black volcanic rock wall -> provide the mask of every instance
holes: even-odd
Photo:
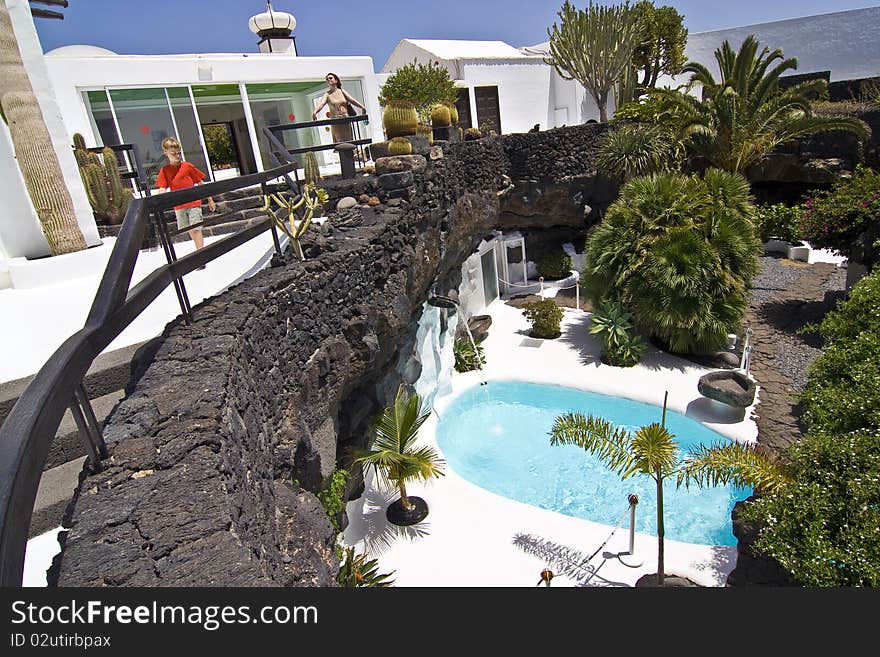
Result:
[[[169,323],[148,366],[129,384],[128,394],[108,420],[105,435],[111,455],[101,473],[84,477],[67,514],[62,552],[53,565],[49,581],[62,586],[332,586],[339,565],[334,551],[335,531],[315,495],[352,445],[366,445],[368,419],[391,401],[399,382],[416,378],[421,367],[414,350],[417,322],[431,286],[445,292],[459,286],[461,265],[488,231],[499,226],[534,229],[547,225],[546,217],[535,214],[505,222],[500,219],[498,191],[521,147],[581,134],[573,128],[562,131],[479,140],[432,149],[413,176],[363,177],[349,185],[332,182],[332,197],[380,191],[383,204],[372,208],[364,205],[331,214],[331,220],[303,241],[308,260],[266,270],[194,308],[195,323]],[[574,164],[552,170],[553,146],[537,159],[526,159],[559,182]],[[596,128],[584,125],[585,136],[573,153],[592,144]]]
[[[61,586],[332,585],[338,565],[334,550],[335,531],[313,492],[321,487],[348,445],[365,443],[366,419],[388,403],[400,379],[398,364],[412,358],[415,330],[429,287],[438,281],[447,288],[457,286],[461,263],[498,219],[496,193],[506,162],[499,142],[454,145],[413,179],[410,201],[395,199],[375,208],[357,208],[362,217],[352,228],[322,229],[305,245],[310,259],[263,272],[195,308],[195,324],[170,323],[152,361],[111,416],[104,434],[111,452],[103,472],[85,478],[67,516],[70,527],[52,576]]]

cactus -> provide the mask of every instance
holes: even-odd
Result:
[[[321,176],[319,167],[315,153],[312,151],[308,151],[305,156],[304,167],[304,181],[306,184],[315,185],[321,180]]]
[[[87,245],[77,222],[72,199],[64,181],[63,174],[39,105],[23,63],[5,0],[0,0],[0,114],[8,126],[17,161],[52,256],[86,249]]]
[[[463,130],[460,126],[458,129],[459,137],[460,142],[462,139],[463,141],[463,134],[464,136]]]
[[[458,124],[459,120],[459,116],[457,106],[453,103],[443,103],[448,106],[450,111],[451,124],[453,125]]]
[[[434,143],[433,132],[432,126],[425,124],[419,124],[416,129],[416,135],[423,135],[428,138],[428,142],[431,147]]]
[[[264,197],[264,205],[262,209],[270,215],[275,223],[290,239],[291,248],[300,260],[306,260],[300,241],[310,226],[314,211],[327,202],[329,197],[325,189],[318,189],[312,184],[304,184],[299,202],[294,202],[277,194],[269,194]],[[296,210],[304,206],[303,218],[296,222]],[[289,227],[278,213],[283,210],[288,213],[287,219],[289,223]],[[272,209],[273,200],[279,207],[278,211]]]
[[[464,131],[464,140],[466,141],[479,139],[483,136],[481,132],[478,128],[472,127]]]
[[[440,103],[436,103],[431,110],[431,125],[434,127],[446,127],[450,126],[452,122],[451,115],[451,111],[448,105]]]
[[[389,100],[383,112],[383,125],[385,129],[386,135],[390,138],[415,134],[418,123],[418,114],[413,104],[407,101]]]
[[[122,180],[119,170],[119,165],[115,152],[110,148],[104,148],[100,158],[86,149],[84,139],[77,133],[74,137],[75,154],[89,202],[97,218],[102,219],[112,226],[121,223],[133,197],[132,192]]]
[[[408,155],[412,154],[412,145],[410,141],[404,137],[394,137],[389,141],[388,150],[389,156]]]

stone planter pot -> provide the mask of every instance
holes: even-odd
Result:
[[[790,245],[788,249],[788,258],[792,260],[807,262],[809,258],[810,247],[802,244],[800,245]]]
[[[808,262],[810,248],[803,243],[793,244],[787,241],[779,239],[771,239],[763,244],[764,253],[779,253],[784,254],[786,258],[804,262]]]
[[[386,510],[386,517],[388,521],[397,526],[408,526],[416,524],[422,521],[428,514],[428,505],[422,498],[415,496],[407,496],[413,508],[409,510],[404,509],[400,498],[388,506]]]
[[[740,371],[734,370],[727,371],[723,370],[703,375],[698,382],[698,389],[701,395],[728,405],[741,408],[746,408],[754,402],[756,391],[756,385],[749,377]]]

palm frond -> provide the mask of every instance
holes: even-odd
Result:
[[[786,484],[787,479],[780,467],[774,462],[750,446],[739,443],[720,443],[712,446],[701,446],[689,453],[682,463],[677,475],[677,485],[688,487],[692,483],[700,487],[732,484],[742,487],[751,486],[758,492],[767,493],[777,492]]]
[[[621,427],[617,427],[602,418],[575,413],[570,413],[557,417],[551,430],[551,445],[575,445],[596,456],[624,480],[638,471],[631,448],[632,438],[629,431]]]

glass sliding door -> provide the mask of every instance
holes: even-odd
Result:
[[[83,93],[94,133],[98,140],[97,144],[87,144],[87,146],[94,146],[117,145],[122,143],[118,134],[108,98],[105,90],[89,91]]]
[[[164,138],[176,136],[170,110],[164,88],[145,88],[143,89],[110,89],[109,94],[120,130],[122,143],[132,143],[137,145],[143,160],[143,165],[150,185],[154,186],[159,171],[167,161],[163,155],[161,145]]]
[[[238,84],[217,84],[215,85],[193,85],[192,90],[200,129],[205,137],[205,143],[214,178],[220,178],[257,172],[256,163]]]
[[[177,133],[177,137],[181,144],[184,159],[190,162],[201,171],[209,175],[211,171],[205,156],[199,124],[194,111],[188,87],[170,87],[166,89]]]
[[[312,105],[309,101],[309,95],[319,92],[322,94],[327,85],[319,81],[302,82],[251,84],[246,85],[247,92],[264,168],[269,169],[278,165],[272,160],[270,146],[264,130],[265,127],[291,123],[311,122]],[[288,150],[312,146],[320,143],[317,128],[307,128],[306,129],[288,130],[281,133],[282,141]],[[297,155],[296,160],[301,166],[303,156]]]

